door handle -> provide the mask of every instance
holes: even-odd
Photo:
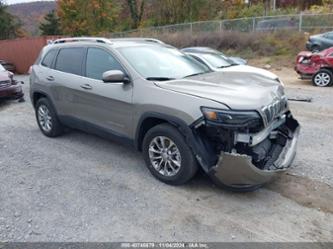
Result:
[[[85,84],[80,86],[82,89],[88,90],[91,90],[92,88],[92,86],[88,84]]]
[[[46,79],[49,81],[54,81],[56,79],[52,76],[48,76]]]

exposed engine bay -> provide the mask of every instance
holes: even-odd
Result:
[[[248,127],[236,127],[238,128],[220,126],[206,121],[204,125],[197,126],[196,132],[209,150],[214,152],[217,157],[218,162],[211,170],[213,175],[220,175],[219,178],[225,184],[233,186],[255,185],[264,183],[273,175],[269,174],[289,168],[296,154],[296,147],[299,131],[299,123],[294,119],[289,111],[287,112],[277,117],[266,126],[259,122],[254,126]],[[237,179],[238,175],[241,178]]]

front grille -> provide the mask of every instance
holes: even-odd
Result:
[[[280,115],[288,108],[288,104],[287,99],[288,98],[284,97],[280,99],[267,106],[265,106],[262,110],[263,116],[264,114],[264,118],[266,125],[267,125]]]
[[[7,81],[0,81],[0,87],[2,87],[7,86],[11,84],[11,81],[9,80],[5,80]]]

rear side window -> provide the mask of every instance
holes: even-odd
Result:
[[[84,57],[85,52],[85,48],[64,48],[62,49],[61,49],[57,57],[57,59],[55,69],[64,72],[79,75],[83,74],[82,73],[82,65]]]
[[[57,52],[57,50],[52,50],[48,52],[44,58],[41,64],[46,67],[50,68],[52,65],[52,64]]]
[[[116,59],[109,53],[101,49],[97,48],[89,48],[88,51],[87,55],[86,68],[86,77],[93,78],[93,79],[102,80],[102,76],[104,72],[111,70],[119,70],[123,71],[122,67]]]

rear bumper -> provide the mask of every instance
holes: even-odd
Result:
[[[295,157],[296,153],[300,130],[300,127],[297,121],[291,118],[287,123],[290,135],[288,137],[285,144],[281,150],[272,151],[272,155],[278,155],[275,157],[271,157],[275,160],[268,159],[267,162],[263,168],[256,166],[252,156],[244,154],[222,152],[219,158],[217,165],[211,168],[210,172],[207,172],[215,182],[219,185],[230,187],[234,189],[250,189],[270,181],[275,175],[288,169],[291,165]]]
[[[22,92],[22,87],[19,85],[11,85],[11,86],[0,88],[0,99],[3,99],[14,100],[22,98],[24,95],[23,90]]]
[[[311,78],[312,76],[320,70],[320,65],[311,65],[297,64],[294,69],[298,74],[307,78]]]

